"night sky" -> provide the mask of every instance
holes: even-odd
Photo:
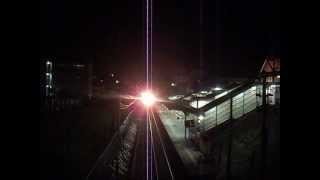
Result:
[[[41,0],[40,5],[40,56],[72,57],[92,60],[99,73],[114,71],[132,78],[140,78],[145,70],[145,59],[144,55],[145,39],[145,0],[106,0],[98,2],[90,1],[85,2],[61,0]],[[263,62],[265,55],[280,55],[280,8],[279,1],[273,0],[218,0],[203,0],[203,59],[206,77],[210,77],[216,74],[234,76],[251,76],[256,74]],[[200,27],[199,14],[200,0],[154,0],[153,18],[153,58],[154,76],[160,78],[167,78],[178,73],[187,73],[199,67],[199,37]]]

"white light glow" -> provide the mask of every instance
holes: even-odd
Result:
[[[171,83],[172,88],[173,87],[176,86],[175,83]]]
[[[121,82],[118,80],[116,80],[115,83],[118,84]]]
[[[152,106],[156,101],[156,99],[154,95],[149,91],[144,91],[146,92],[142,92],[140,98],[140,99],[145,106],[148,107]]]
[[[278,75],[277,78],[280,78],[280,75]]]
[[[220,87],[216,87],[212,90],[219,91],[223,89]]]
[[[273,88],[280,87],[280,85],[271,85],[270,88]]]
[[[205,116],[201,115],[198,117],[199,121],[200,121],[204,119],[204,117]]]
[[[199,108],[203,107],[204,106],[212,101],[211,99],[207,100],[199,100],[197,104],[197,101],[193,101],[189,103],[189,105],[195,108]],[[197,106],[198,104],[198,107]]]
[[[175,100],[179,99],[183,97],[183,95],[174,95],[176,96],[171,96],[167,98],[170,100]]]
[[[215,96],[215,99],[217,99],[221,97],[226,95],[227,93],[228,95],[228,91],[226,91],[224,92],[219,94]]]

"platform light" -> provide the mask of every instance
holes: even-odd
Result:
[[[171,85],[172,87],[176,86],[176,84],[172,82]]]
[[[218,91],[222,90],[222,88],[217,86],[218,87],[216,87],[212,90],[217,91]]]
[[[118,84],[121,82],[118,80],[116,80],[115,83]]]
[[[177,95],[173,96],[169,96],[168,99],[171,100],[175,100],[179,99],[183,97],[183,95]]]

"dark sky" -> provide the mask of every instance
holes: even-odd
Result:
[[[98,2],[92,1],[41,0],[40,5],[40,56],[53,56],[76,57],[93,60],[97,68],[100,72],[115,70],[129,77],[138,78],[142,75],[145,69],[144,48],[145,21],[144,16],[145,0],[106,0]],[[256,73],[263,61],[263,57],[267,55],[280,55],[280,8],[279,1],[273,0],[218,0],[203,0],[203,61],[207,76],[218,74],[248,76]],[[169,77],[178,72],[187,73],[199,66],[199,35],[200,29],[199,14],[199,0],[154,0],[153,39],[153,58],[154,76],[163,77]]]

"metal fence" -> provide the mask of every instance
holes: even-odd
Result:
[[[257,107],[262,105],[262,100],[261,96],[258,95],[263,93],[262,92],[262,85],[258,85],[254,84],[248,89],[217,105],[213,107],[209,110],[205,112],[204,113],[204,118],[201,123],[200,125],[205,131],[217,126],[223,123],[231,118],[231,114],[230,105],[232,99],[232,117],[235,119],[239,118],[257,108]]]

